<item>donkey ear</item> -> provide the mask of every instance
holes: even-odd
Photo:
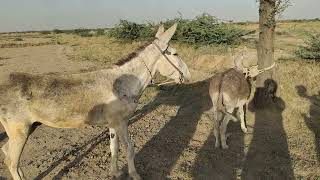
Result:
[[[162,23],[159,27],[159,28],[155,36],[156,38],[160,38],[160,37],[164,32],[164,26]]]
[[[235,66],[237,69],[242,71],[244,68],[243,64],[244,56],[241,52],[241,55],[235,58],[234,61]]]
[[[166,31],[161,35],[159,39],[161,39],[161,41],[164,41],[162,42],[167,44],[170,40],[174,34],[177,28],[177,23],[176,23],[172,26]]]

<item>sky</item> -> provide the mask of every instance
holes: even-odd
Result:
[[[21,0],[0,0],[0,32],[24,31],[31,30],[73,29],[76,28],[88,28],[111,27],[118,23],[120,19],[124,19],[140,23],[147,22],[158,22],[175,17],[179,17],[179,12],[185,18],[192,18],[203,13],[208,13],[224,20],[243,21],[257,21],[258,17],[258,5],[255,0],[112,0]],[[320,18],[320,0],[292,0],[292,5],[284,13],[282,18],[287,19],[301,19]]]

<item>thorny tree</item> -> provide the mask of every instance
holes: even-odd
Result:
[[[274,39],[276,23],[276,16],[281,14],[290,4],[290,0],[256,0],[260,3],[259,8],[259,39],[257,44],[258,60],[258,64],[261,69],[263,68],[270,67],[274,62]],[[253,101],[256,108],[261,108],[269,102],[274,95],[276,88],[274,84],[266,84],[266,82],[278,82],[276,75],[276,68],[274,68],[261,74],[257,77],[257,81],[256,83],[257,87]],[[271,79],[275,81],[265,81]]]

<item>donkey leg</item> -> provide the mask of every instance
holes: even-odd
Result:
[[[214,109],[213,111],[214,115],[214,130],[215,142],[215,146],[216,148],[220,147],[220,143],[219,132],[219,121],[220,121],[219,117],[219,113],[218,111]]]
[[[122,125],[117,129],[117,132],[119,136],[119,138],[124,145],[126,149],[127,153],[127,157],[128,167],[129,176],[135,180],[140,180],[141,178],[139,174],[137,173],[134,162],[134,156],[135,156],[133,147],[130,140],[129,139],[128,131],[128,127],[127,123]]]
[[[240,106],[238,110],[238,111],[240,118],[241,128],[244,133],[247,133],[248,131],[246,127],[245,120],[245,116],[243,106]]]
[[[6,158],[8,154],[9,143],[7,142],[2,146],[2,150],[5,155]]]
[[[8,123],[6,129],[8,130],[7,133],[9,138],[8,145],[7,143],[3,149],[6,154],[7,152],[6,159],[6,163],[12,176],[14,180],[20,180],[24,179],[24,176],[22,171],[19,167],[19,161],[25,144],[27,140],[29,134],[29,130],[31,126],[23,123]]]
[[[221,145],[223,149],[228,149],[228,145],[226,143],[227,138],[226,135],[227,126],[230,120],[231,120],[229,116],[226,114],[224,117],[220,126],[220,131],[221,141]],[[227,108],[227,112],[230,113],[234,112],[233,111],[233,108]],[[230,136],[229,134],[228,136]]]
[[[221,141],[221,145],[223,149],[228,149],[228,145],[226,143],[226,131],[228,123],[230,119],[227,115],[225,115],[220,126],[220,131]]]
[[[119,145],[118,140],[118,136],[115,130],[116,129],[110,128],[109,127],[110,141],[111,159],[111,175],[117,178],[121,176],[121,171],[119,171],[118,166],[118,162],[117,164],[118,159]]]

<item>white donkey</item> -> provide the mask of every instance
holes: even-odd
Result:
[[[82,73],[67,75],[57,75],[53,74],[41,75],[34,75],[19,73],[11,74],[8,84],[0,86],[0,120],[9,138],[7,143],[2,148],[5,155],[5,162],[9,169],[14,180],[24,179],[23,173],[19,167],[19,160],[25,144],[30,133],[30,128],[33,123],[38,122],[57,128],[79,128],[88,125],[103,124],[110,128],[111,170],[112,175],[117,177],[121,174],[117,166],[118,152],[118,140],[124,143],[127,153],[128,170],[130,177],[136,180],[141,179],[135,168],[134,161],[134,151],[128,135],[128,119],[134,112],[137,106],[137,101],[146,87],[151,81],[156,72],[157,72],[180,83],[189,80],[191,76],[187,66],[177,55],[174,49],[169,47],[168,43],[176,31],[177,23],[164,32],[164,27],[160,26],[154,41],[137,52],[132,57],[112,68]]]

